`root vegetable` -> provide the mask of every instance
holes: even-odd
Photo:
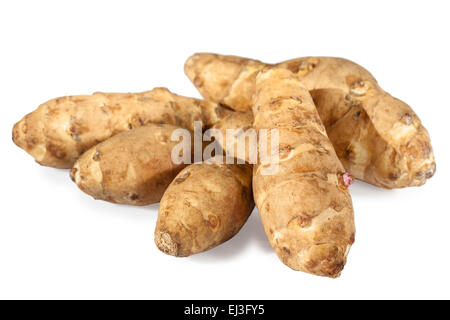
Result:
[[[358,179],[385,188],[398,188],[423,185],[434,174],[436,166],[428,133],[413,110],[405,103],[393,97],[380,88],[376,80],[367,70],[353,62],[339,58],[317,57],[309,57],[290,60],[276,65],[290,70],[299,77],[312,96],[322,121],[337,153],[345,168]],[[187,60],[184,71],[205,98],[228,106],[239,111],[250,110],[252,95],[255,91],[255,75],[267,65],[259,61],[236,57],[211,54],[196,54]]]
[[[87,151],[77,160],[71,171],[71,178],[81,190],[95,198],[121,204],[142,205],[159,202],[166,188],[174,178],[186,165],[182,164],[174,164],[171,160],[171,153],[173,148],[178,142],[170,141],[171,134],[178,127],[166,124],[162,125],[151,124],[118,134],[98,144]]]
[[[226,241],[235,235],[241,228],[248,218],[254,207],[251,185],[252,170],[250,165],[203,164],[192,164],[181,171],[166,190],[160,204],[158,219],[155,232],[155,243],[160,250],[167,254],[179,257],[184,257],[205,251]]]
[[[263,164],[255,165],[253,173],[253,189],[256,204],[260,213],[265,231],[271,245],[282,262],[294,270],[299,270],[321,276],[338,277],[346,262],[346,258],[355,236],[352,201],[347,188],[351,180],[337,157],[309,93],[302,85],[300,80],[287,69],[271,68],[260,72],[256,79],[256,93],[253,98],[254,128],[259,129],[279,129],[279,167],[276,173],[265,175],[261,172]]]
[[[42,165],[59,168],[71,168],[76,160],[84,151],[118,133],[150,123],[163,123],[176,125],[193,131],[193,120],[201,120],[206,127],[210,126],[229,112],[215,103],[176,95],[164,88],[156,88],[150,91],[132,94],[120,93],[96,93],[92,95],[70,96],[53,99],[41,105],[33,112],[27,115],[13,127],[13,141],[32,156]]]

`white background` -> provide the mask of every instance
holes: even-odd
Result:
[[[450,298],[450,260],[449,159],[450,102],[449,93],[450,55],[448,33],[450,29],[448,1],[334,1],[116,1],[79,1],[2,1],[0,5],[1,188],[0,225],[0,298],[227,298],[264,299],[361,298]],[[236,237],[211,251],[187,258],[173,258],[158,251],[153,242],[153,233],[157,215],[157,205],[134,207],[96,201],[79,191],[69,178],[68,171],[42,167],[10,141],[13,123],[52,97],[103,91],[133,92],[164,86],[179,94],[200,97],[183,72],[184,60],[193,53],[205,51],[253,57],[269,63],[307,55],[339,56],[353,60],[371,71],[384,89],[410,104],[418,114],[430,133],[437,162],[437,174],[424,187],[387,191],[357,181],[351,188],[356,216],[357,237],[342,276],[334,280],[292,271],[279,261],[267,242],[256,210]]]

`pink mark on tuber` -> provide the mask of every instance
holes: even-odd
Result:
[[[346,172],[345,172],[342,177],[344,186],[347,188],[354,182],[354,178],[353,177],[350,173]]]

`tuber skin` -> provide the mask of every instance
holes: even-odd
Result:
[[[15,124],[13,130],[13,140],[15,144],[30,154],[41,165],[59,168],[71,168],[76,160],[84,151],[118,133],[152,123],[166,123],[193,130],[193,121],[198,120],[202,121],[204,126],[208,127],[230,112],[216,103],[181,96],[171,93],[167,88],[156,88],[152,90],[140,93],[95,93],[91,95],[69,96],[53,99],[41,105],[34,111]]]
[[[436,167],[429,135],[412,109],[405,103],[391,96],[380,87],[375,79],[367,70],[353,62],[341,58],[319,57],[308,57],[290,60],[275,65],[290,70],[299,77],[312,96],[323,124],[340,160],[346,169],[357,179],[388,189],[423,185],[426,181],[434,175]],[[259,61],[244,58],[204,53],[192,55],[185,63],[185,72],[204,97],[211,101],[217,102],[239,111],[251,110],[251,100],[255,90],[255,78],[257,73],[268,65]]]
[[[164,125],[149,124],[116,135],[98,144],[87,151],[77,160],[70,174],[72,179],[80,189],[94,198],[116,203],[134,205],[144,205],[159,202],[165,190],[178,173],[184,168],[187,164],[174,164],[171,160],[171,153],[174,146],[178,143],[170,139],[172,132],[179,128],[172,125],[162,124]]]
[[[254,207],[251,184],[252,178],[252,166],[247,164],[241,165],[213,164],[202,163],[191,165],[182,170],[168,187],[161,200],[155,232],[155,242],[159,250],[169,255],[180,257],[185,257],[202,252],[221,244],[233,237],[241,228],[247,220]]]
[[[346,262],[347,255],[355,237],[355,232],[352,202],[347,188],[351,180],[339,160],[328,137],[309,93],[298,78],[288,70],[279,68],[263,69],[256,77],[256,93],[253,98],[254,129],[279,129],[279,167],[276,173],[265,175],[260,172],[264,164],[259,163],[253,167],[253,190],[256,204],[267,236],[271,245],[282,262],[292,269],[333,278],[339,276]]]

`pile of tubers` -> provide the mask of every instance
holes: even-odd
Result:
[[[354,178],[388,189],[423,185],[435,172],[435,163],[429,136],[416,114],[407,104],[385,92],[370,73],[355,63],[341,58],[319,57],[305,57],[274,64],[244,58],[205,53],[192,55],[185,63],[185,73],[206,100],[178,96],[163,87],[136,94],[106,93],[56,98],[43,104],[13,126],[13,142],[27,152],[41,165],[59,168],[70,168],[70,177],[80,189],[96,199],[131,205],[144,205],[161,202],[155,232],[155,243],[160,250],[169,255],[184,257],[210,249],[232,238],[246,222],[256,203],[268,240],[282,262],[292,269],[334,278],[340,275],[355,237],[352,200],[348,188]],[[247,157],[256,150],[248,149],[245,157],[231,164],[206,161],[192,164],[174,163],[170,154],[177,143],[170,138],[179,127],[194,132],[194,121],[201,121],[206,129],[279,129],[279,170],[271,175],[261,174],[262,163],[250,164]],[[236,141],[220,141],[223,151],[236,146]]]

